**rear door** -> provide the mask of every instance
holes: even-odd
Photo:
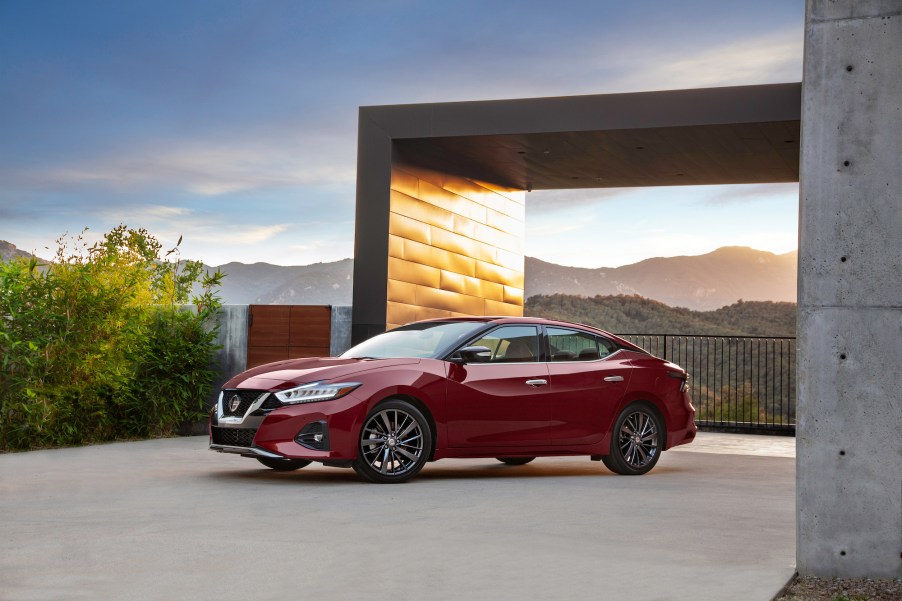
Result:
[[[554,445],[581,445],[598,443],[612,425],[618,403],[627,390],[631,373],[628,357],[623,353],[616,353],[616,345],[603,337],[581,330],[550,326],[545,328],[548,339],[550,361],[548,365],[550,386],[552,395],[551,420],[554,424],[550,433]]]

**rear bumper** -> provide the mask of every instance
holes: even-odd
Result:
[[[680,420],[682,423],[681,427],[676,428],[668,432],[668,440],[667,449],[680,445],[692,442],[696,436],[697,431],[697,427],[695,423],[695,409],[691,402],[688,391],[683,393],[685,413]]]

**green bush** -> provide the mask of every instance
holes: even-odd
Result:
[[[221,273],[202,274],[203,265],[196,261],[178,261],[178,245],[161,256],[161,244],[145,230],[119,226],[104,235],[100,242],[88,248],[81,235],[73,240],[59,238],[55,260],[43,266],[35,259],[15,259],[0,264],[0,450],[26,449],[171,434],[181,422],[199,419],[215,373],[210,368],[215,346]],[[190,311],[184,308],[196,283],[202,291],[192,299],[197,308]]]

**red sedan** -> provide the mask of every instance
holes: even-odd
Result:
[[[263,365],[241,373],[226,383],[210,418],[210,449],[254,458],[274,470],[295,470],[316,461],[329,466],[350,467],[368,481],[386,483],[407,482],[428,462],[444,458],[495,458],[508,465],[522,465],[540,456],[587,455],[620,475],[640,475],[652,469],[663,451],[695,438],[694,409],[688,394],[687,373],[683,369],[609,333],[588,326],[540,319],[487,317],[431,320],[408,324],[365,341],[336,358],[295,359]]]

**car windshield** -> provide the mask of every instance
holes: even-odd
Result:
[[[486,324],[482,322],[459,321],[457,322],[430,322],[409,324],[376,336],[353,347],[340,356],[344,358],[400,358],[404,357],[425,358],[439,358]]]

